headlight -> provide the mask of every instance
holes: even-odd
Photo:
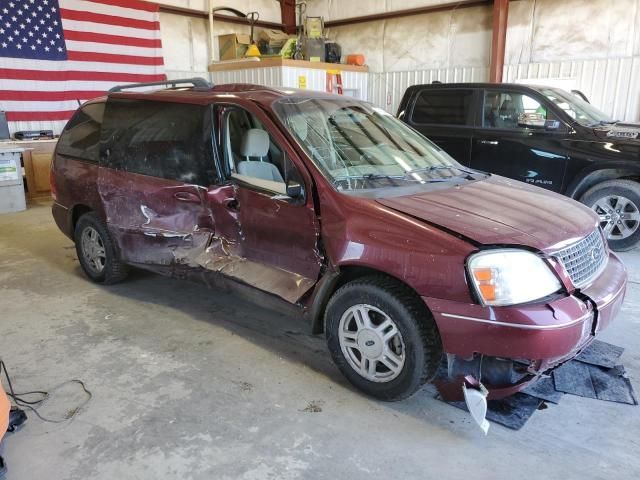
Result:
[[[542,298],[558,291],[561,287],[560,283],[550,268],[543,260],[533,253],[524,250],[510,249],[483,251],[470,256],[467,265],[468,270],[476,291],[478,295],[484,304],[497,306],[518,304],[532,301]]]

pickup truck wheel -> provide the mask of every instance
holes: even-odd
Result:
[[[352,384],[367,394],[382,400],[391,401],[401,400],[410,396],[435,375],[442,357],[442,345],[435,322],[420,298],[407,287],[391,278],[372,276],[350,282],[335,292],[328,303],[325,315],[327,344],[334,362]]]
[[[124,280],[128,274],[128,267],[120,261],[113,242],[104,223],[93,213],[86,213],[80,217],[75,227],[74,236],[76,250],[79,261],[86,275],[93,281],[97,283],[113,284]]]
[[[600,225],[606,235],[610,248],[615,251],[624,251],[633,248],[640,239],[640,184],[631,180],[611,180],[596,185],[586,192],[581,199],[581,202],[592,208],[598,215],[600,219]]]

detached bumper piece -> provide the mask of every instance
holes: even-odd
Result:
[[[505,381],[512,384],[499,387],[503,392],[531,379],[527,376],[523,376],[517,362],[492,358],[465,362],[451,357],[441,369],[435,382],[439,393],[438,398],[455,407],[469,411],[472,417],[486,435],[488,428],[487,420],[518,431],[537,410],[547,408],[542,404],[546,402],[558,404],[564,393],[602,400],[634,405],[638,405],[638,400],[624,368],[619,362],[624,349],[595,339],[577,358],[566,363],[554,370],[550,376],[540,378],[520,392],[498,400],[487,399],[487,389],[491,382],[501,384]]]

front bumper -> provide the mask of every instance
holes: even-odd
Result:
[[[503,307],[494,307],[463,303],[427,297],[422,297],[432,312],[439,329],[445,352],[462,359],[470,360],[479,355],[529,362],[528,379],[509,385],[495,385],[490,396],[494,398],[506,396],[520,390],[539,375],[573,358],[592,341],[596,334],[609,325],[621,308],[626,289],[626,272],[624,266],[615,254],[611,253],[606,268],[593,283],[581,291],[568,296],[545,303]]]

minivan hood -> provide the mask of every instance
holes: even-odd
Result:
[[[493,175],[484,180],[444,189],[405,196],[376,199],[379,203],[387,207],[456,233],[480,244],[525,245],[541,250],[554,250],[575,242],[592,232],[599,222],[594,212],[575,201],[543,189],[498,176]]]

